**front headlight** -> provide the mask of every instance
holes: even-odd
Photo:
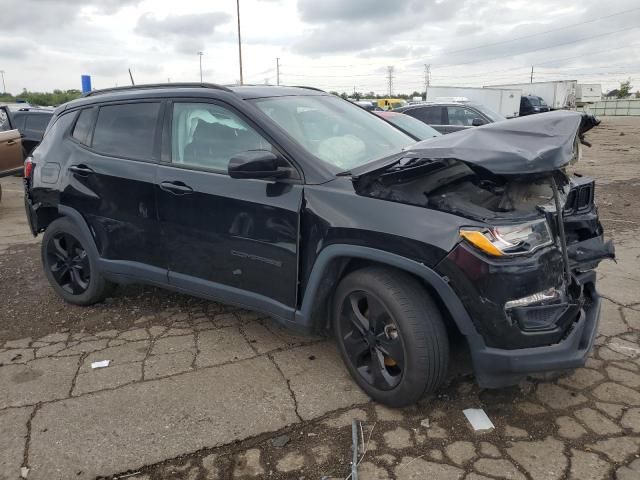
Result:
[[[462,228],[460,231],[460,236],[477,248],[488,254],[495,256],[516,255],[530,253],[542,247],[552,244],[553,240],[549,226],[546,220],[541,219],[534,221],[520,224],[496,226],[480,230],[476,229],[468,229]]]

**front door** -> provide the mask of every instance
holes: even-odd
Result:
[[[166,123],[167,161],[160,164],[158,172],[158,210],[168,255],[169,281],[177,287],[199,292],[231,302],[268,310],[265,304],[277,305],[271,312],[278,314],[281,306],[294,307],[296,292],[298,244],[298,222],[302,199],[302,185],[294,181],[278,182],[230,178],[227,173],[228,161],[236,154],[250,150],[270,150],[278,154],[277,148],[248,121],[224,103],[176,102],[171,107],[171,119]]]
[[[0,176],[18,171],[23,167],[23,152],[21,142],[21,136],[18,130],[12,128],[8,114],[4,108],[0,108]]]

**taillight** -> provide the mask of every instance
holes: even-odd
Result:
[[[24,165],[24,178],[27,179],[31,179],[33,174],[34,166],[33,160],[31,156],[30,156],[26,158]]]

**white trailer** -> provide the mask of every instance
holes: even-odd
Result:
[[[578,106],[582,106],[593,103],[598,102],[602,100],[602,88],[601,84],[578,84],[576,94],[576,103]]]
[[[428,86],[426,101],[451,100],[467,100],[481,104],[507,118],[517,117],[519,113],[521,92],[519,89],[491,89],[475,87]]]
[[[565,109],[575,109],[576,105],[577,80],[562,80],[560,81],[539,82],[504,85],[494,85],[485,87],[492,89],[521,89],[523,97],[531,95],[542,97],[552,110]]]

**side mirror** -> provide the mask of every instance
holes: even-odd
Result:
[[[472,126],[476,126],[475,127],[483,125],[486,123],[483,119],[479,118],[474,118],[472,121]]]
[[[278,179],[290,177],[290,170],[278,166],[278,157],[270,151],[262,150],[254,150],[237,154],[230,159],[228,166],[228,173],[231,178],[242,179]]]

